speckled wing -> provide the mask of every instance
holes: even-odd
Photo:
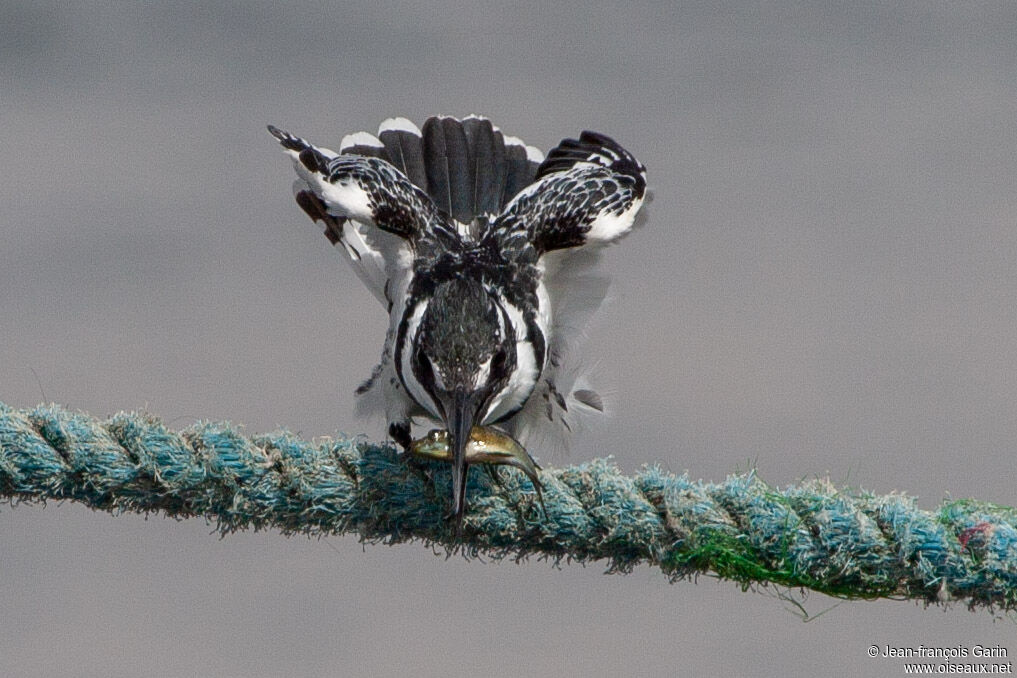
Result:
[[[402,275],[409,266],[409,246],[426,233],[451,228],[426,193],[386,159],[385,147],[377,137],[363,132],[345,137],[339,153],[313,146],[305,140],[269,125],[270,131],[292,158],[299,178],[294,187],[296,201],[311,218],[323,226],[325,234],[332,243],[344,247],[361,279],[387,307],[393,303],[390,282]]]
[[[646,196],[646,169],[631,154],[610,138],[597,133],[586,131],[577,139],[567,139],[551,150],[539,168],[534,182],[519,193],[505,208],[492,229],[507,243],[514,238],[526,237],[539,255],[555,250],[580,246],[592,242],[611,242],[621,237],[631,229]]]

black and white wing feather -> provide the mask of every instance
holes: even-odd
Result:
[[[610,138],[597,133],[586,131],[577,139],[566,139],[550,152],[538,169],[536,180],[517,195],[498,218],[496,230],[507,235],[524,231],[540,255],[554,250],[579,246],[589,243],[615,241],[631,229],[646,196],[646,169],[630,153]]]
[[[413,158],[400,157],[402,168],[398,168],[387,160],[385,143],[373,135],[363,132],[344,137],[340,153],[316,147],[304,140],[269,125],[269,130],[292,157],[299,178],[294,187],[297,202],[313,220],[322,223],[326,235],[333,244],[344,246],[358,274],[372,292],[388,307],[393,303],[391,284],[405,275],[411,260],[410,245],[426,233],[449,228],[447,221],[424,191],[410,180],[402,170],[414,171]],[[391,144],[399,144],[400,132],[408,121],[394,119],[383,124],[381,134]]]
[[[442,220],[429,197],[389,162],[381,158],[354,154],[333,154],[326,149],[320,149],[299,138],[273,127],[268,127],[293,158],[299,175],[306,182],[329,216],[356,220],[409,240],[440,224]]]

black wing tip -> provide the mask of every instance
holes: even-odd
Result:
[[[284,148],[288,150],[299,151],[309,148],[309,144],[302,139],[271,124],[266,126],[270,134],[276,138]]]
[[[638,194],[642,195],[645,185],[646,168],[630,152],[609,136],[589,130],[583,130],[578,139],[567,138],[550,150],[537,172],[538,179],[553,173],[567,171],[580,162],[594,162],[610,169],[615,172],[629,176],[634,180]]]
[[[610,149],[623,153],[627,153],[623,147],[612,138],[604,134],[590,130],[584,130],[580,133],[579,142],[585,144],[590,144]]]
[[[266,127],[272,135],[279,140],[281,145],[288,150],[297,152],[299,161],[310,171],[325,174],[327,171],[329,159],[316,148],[304,140],[274,126],[270,124]]]
[[[612,138],[600,133],[588,130],[584,130],[580,135],[580,142],[596,145],[600,147],[611,151],[619,157],[610,165],[614,169],[621,169],[615,165],[620,165],[625,169],[634,168],[637,173],[645,174],[646,169],[644,165],[637,160],[632,153],[631,153]]]

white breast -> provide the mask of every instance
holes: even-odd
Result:
[[[519,409],[531,394],[543,368],[542,364],[538,364],[533,345],[526,340],[526,325],[522,312],[503,297],[499,297],[499,301],[506,312],[515,331],[517,365],[510,378],[508,383],[493,399],[484,420],[484,424],[496,421],[510,412]],[[545,337],[546,344],[550,315],[546,292],[542,283],[538,288],[538,298],[540,305],[537,323]]]
[[[400,357],[400,372],[402,380],[407,390],[416,402],[426,409],[435,419],[440,419],[440,409],[423,386],[417,379],[413,372],[411,359],[414,345],[413,338],[416,333],[427,305],[426,301],[419,301],[414,308],[407,324],[407,331]]]

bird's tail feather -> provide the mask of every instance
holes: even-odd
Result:
[[[410,181],[427,193],[438,208],[460,223],[469,225],[479,217],[498,214],[517,193],[533,181],[543,157],[540,151],[517,138],[505,135],[486,118],[472,115],[461,120],[445,116],[428,118],[421,129],[405,118],[391,118],[382,123],[376,136],[362,131],[344,138],[340,153],[379,157],[389,162],[405,174]]]

